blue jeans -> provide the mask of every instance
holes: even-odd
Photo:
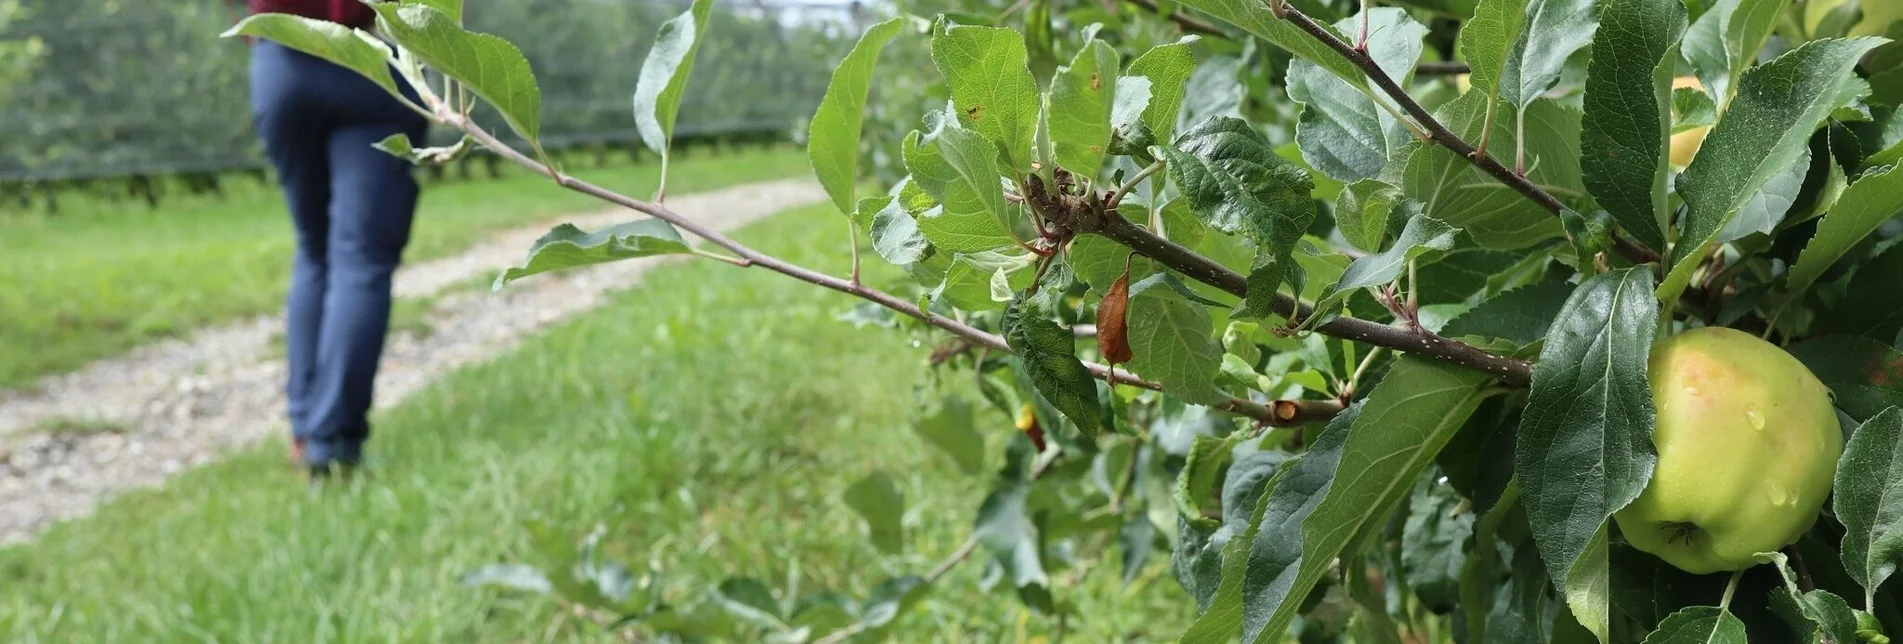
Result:
[[[253,46],[250,74],[252,119],[287,200],[297,244],[286,308],[287,410],[295,438],[303,443],[304,458],[311,466],[358,462],[369,433],[368,412],[391,309],[391,280],[408,240],[420,190],[409,163],[371,147],[391,134],[404,133],[421,145],[429,123],[371,81],[350,70],[269,41],[259,40]],[[415,100],[414,90],[404,85],[405,93]]]

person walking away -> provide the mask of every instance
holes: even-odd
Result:
[[[389,325],[392,278],[409,238],[420,191],[409,163],[371,147],[388,136],[400,133],[421,144],[429,122],[361,74],[267,40],[251,41],[251,107],[256,131],[282,188],[292,220],[296,244],[286,308],[287,412],[293,433],[292,457],[316,482],[336,473],[347,475],[362,463],[374,382]],[[375,12],[359,0],[245,0],[249,11],[287,13],[365,29],[374,29]],[[406,97],[420,105],[414,89],[393,72]]]

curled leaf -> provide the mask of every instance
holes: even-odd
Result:
[[[1097,312],[1097,338],[1099,349],[1106,363],[1113,365],[1129,362],[1134,357],[1128,340],[1127,311],[1129,292],[1129,273],[1128,268],[1110,285],[1100,303]]]

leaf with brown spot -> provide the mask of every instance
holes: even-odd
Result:
[[[1100,303],[1097,312],[1097,341],[1104,360],[1112,366],[1130,361],[1133,355],[1128,341],[1127,310],[1129,291],[1129,272],[1127,266],[1125,271],[1110,285]]]

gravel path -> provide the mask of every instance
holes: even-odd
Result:
[[[89,514],[100,501],[127,490],[158,484],[172,475],[286,429],[281,389],[285,365],[268,346],[281,324],[280,316],[268,316],[201,331],[187,338],[151,345],[42,382],[31,391],[0,391],[0,544],[31,538],[53,522]],[[489,278],[521,260],[529,245],[549,228],[541,224],[499,234],[460,255],[403,266],[393,286],[399,298],[436,297],[426,318],[431,331],[423,336],[395,333],[387,345],[377,384],[377,408],[393,405],[450,370],[496,356],[533,331],[597,305],[608,293],[634,284],[644,270],[674,258],[658,257],[536,276],[512,283],[501,291],[449,288],[474,278]],[[677,197],[668,203],[674,211],[719,230],[728,230],[783,210],[823,200],[821,187],[808,180],[781,180]],[[641,216],[624,210],[566,219],[586,229]]]

